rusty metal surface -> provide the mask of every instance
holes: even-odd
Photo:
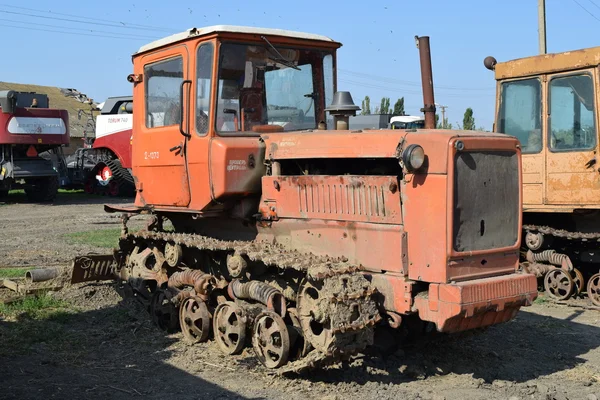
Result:
[[[597,67],[600,59],[600,47],[594,47],[585,49],[529,57],[503,62],[497,63],[495,67],[495,77],[497,80],[535,75],[569,71],[586,68]]]
[[[562,229],[553,228],[549,226],[535,225],[523,225],[523,229],[526,231],[535,232],[539,232],[545,235],[553,236],[570,240],[579,240],[596,241],[600,241],[600,232],[579,232],[569,231]]]
[[[97,281],[106,280],[111,280],[115,278],[115,272],[116,262],[113,254],[107,255],[91,255],[76,257],[73,263],[73,271],[71,279],[72,284],[76,283]]]
[[[419,50],[420,65],[423,96],[424,106],[422,110],[425,116],[425,129],[436,129],[435,118],[436,111],[434,95],[433,75],[432,70],[429,37],[425,36],[420,37],[416,36],[417,46]]]
[[[213,276],[200,270],[188,269],[186,270],[173,273],[168,279],[168,286],[171,287],[180,289],[186,286],[192,286],[197,296],[206,301],[210,288],[216,286],[216,281]]]
[[[532,263],[541,262],[547,262],[554,265],[558,266],[567,271],[571,271],[573,269],[573,265],[568,255],[556,252],[553,248],[539,252],[534,252],[530,250],[527,253],[526,257],[528,261]]]
[[[279,176],[263,178],[263,183],[266,189],[267,197],[276,202],[274,213],[280,218],[316,218],[328,220],[340,220],[360,222],[375,222],[391,224],[402,224],[402,219],[398,188],[398,178],[394,176],[320,176]]]
[[[279,245],[267,242],[223,241],[198,235],[164,232],[155,232],[141,231],[135,234],[128,234],[121,239],[130,242],[130,247],[137,243],[148,243],[169,242],[188,248],[207,250],[231,251],[246,257],[252,261],[259,261],[282,270],[289,269],[305,272],[307,279],[325,286],[327,295],[320,298],[318,303],[324,312],[321,316],[323,322],[328,324],[330,335],[322,351],[315,351],[306,359],[302,359],[287,365],[285,370],[297,370],[316,363],[338,360],[341,356],[355,353],[372,342],[373,326],[381,317],[373,297],[376,290],[359,272],[359,267],[351,264],[343,259],[301,253],[297,251],[288,250]],[[225,306],[221,303],[215,312],[213,321],[216,339],[222,349],[230,354],[239,350],[240,343],[228,343],[226,339],[227,331],[233,329],[222,314],[226,314],[227,318],[231,317],[233,310],[219,310]],[[169,327],[172,321],[163,315],[164,303],[157,304],[158,316],[154,319]],[[300,320],[303,315],[310,315],[310,309],[299,307]],[[239,317],[243,318],[243,310],[239,310]],[[349,290],[359,286],[363,289],[357,290]],[[358,319],[354,313],[359,310]]]
[[[266,283],[258,281],[241,282],[240,280],[236,279],[231,281],[228,287],[229,293],[232,298],[248,299],[260,302],[276,312],[281,316],[285,318],[286,312],[286,303],[283,294],[276,288]]]
[[[533,274],[516,274],[474,280],[452,284],[431,284],[428,293],[424,296],[416,296],[415,301],[415,308],[418,312],[421,319],[436,323],[439,331],[444,332],[454,332],[486,326],[506,321],[514,317],[521,306],[530,305],[537,296],[537,279]]]

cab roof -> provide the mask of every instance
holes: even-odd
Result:
[[[331,38],[321,35],[278,29],[252,27],[225,25],[216,25],[212,26],[199,28],[192,28],[180,33],[175,34],[152,42],[141,47],[135,54],[143,53],[151,50],[194,37],[207,35],[215,33],[239,33],[272,36],[288,37],[289,38],[320,41],[332,43],[337,43]]]
[[[584,49],[559,53],[548,54],[522,58],[504,62],[497,63],[495,67],[495,79],[498,80],[544,74],[572,71],[584,68],[595,67],[600,65],[600,47],[593,47]]]

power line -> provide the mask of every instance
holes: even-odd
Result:
[[[344,74],[380,81],[390,82],[402,84],[409,86],[421,87],[421,83],[413,81],[407,81],[394,78],[385,77],[377,75],[364,73],[338,68],[339,72]],[[480,88],[456,87],[441,85],[436,84],[435,87],[439,89],[453,90],[468,91],[490,91],[490,88]]]
[[[121,25],[109,23],[94,22],[84,21],[80,21],[73,19],[46,16],[31,14],[12,11],[0,10],[0,14],[1,13],[24,16],[54,20],[58,20],[62,21],[78,23],[83,24],[89,24],[96,25],[113,27],[125,29],[145,30],[149,30],[151,31],[156,29],[137,27],[132,26],[128,26],[124,23],[121,23]]]
[[[134,34],[125,34],[118,32],[114,32],[82,28],[69,27],[56,25],[44,24],[36,23],[35,26],[38,27],[38,26],[54,28],[83,31],[94,33],[108,34],[118,36],[122,38],[127,38],[145,40],[155,40],[155,37],[146,36]],[[31,27],[31,23],[26,21],[18,21],[7,19],[0,18],[0,21],[4,21],[14,23],[28,24],[27,29],[36,29]]]
[[[8,8],[37,12],[38,13],[46,13],[54,15],[64,16],[71,17],[93,21],[107,22],[117,24],[126,25],[131,27],[150,28],[148,29],[161,30],[167,32],[173,32],[174,30],[169,28],[138,24],[128,23],[124,23],[121,21],[102,19],[89,17],[78,15],[54,12],[49,10],[43,10],[23,7],[0,3],[0,6]]]
[[[591,3],[596,7],[599,9],[600,9],[600,7],[595,1],[591,0],[589,0],[590,2]]]
[[[586,12],[595,19],[599,21],[600,21],[600,19],[597,17],[576,0],[573,0],[576,4]]]
[[[338,81],[351,84],[368,88],[375,89],[385,90],[392,91],[390,90],[401,92],[407,94],[414,94],[419,95],[423,92],[416,90],[410,90],[403,88],[394,87],[386,85],[387,86],[357,81],[344,78],[338,78]],[[463,98],[467,96],[470,97],[491,97],[496,95],[494,94],[472,94],[464,95],[466,94],[449,93],[451,94],[444,93],[442,97],[454,97]]]
[[[145,41],[146,39],[137,38],[120,36],[113,36],[93,34],[86,33],[68,32],[64,31],[47,29],[28,27],[19,26],[15,25],[3,24],[2,27],[8,27],[12,28],[23,29],[31,31],[38,31],[58,33],[74,35],[81,36],[86,36],[106,38],[126,40]]]

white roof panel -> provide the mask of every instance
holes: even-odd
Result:
[[[239,33],[255,34],[259,35],[280,36],[301,39],[314,40],[330,42],[336,42],[328,37],[321,35],[291,31],[279,29],[263,28],[225,25],[216,25],[202,28],[192,28],[180,33],[175,34],[155,41],[140,47],[136,54],[146,52],[150,50],[183,40],[192,37],[210,34],[218,32]]]

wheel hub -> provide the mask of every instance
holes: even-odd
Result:
[[[185,338],[187,340],[192,343],[203,342],[208,341],[210,330],[210,322],[211,316],[205,302],[198,297],[193,296],[184,300],[180,306],[179,317],[180,327]]]
[[[588,282],[587,289],[588,295],[591,302],[595,305],[600,307],[600,273],[597,273],[590,278]]]
[[[285,364],[288,360],[290,348],[290,336],[286,324],[279,315],[272,311],[264,311],[255,319],[252,343],[255,353],[260,362],[268,368],[277,368]]]
[[[215,340],[223,352],[227,354],[239,354],[244,347],[246,334],[246,321],[240,308],[234,302],[224,302],[218,306],[215,310],[213,318],[213,329]]]
[[[544,278],[544,285],[545,289],[550,296],[558,300],[566,300],[570,298],[575,288],[575,284],[569,273],[561,269],[557,268],[547,272]]]

